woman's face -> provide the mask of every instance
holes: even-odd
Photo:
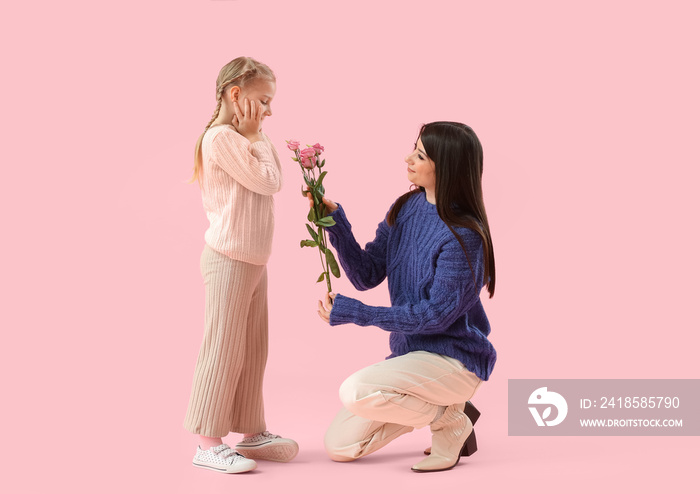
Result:
[[[431,191],[435,189],[435,164],[426,154],[420,137],[416,143],[413,152],[404,159],[408,165],[408,180],[418,186],[424,187],[426,190]]]

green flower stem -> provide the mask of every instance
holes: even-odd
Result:
[[[332,293],[331,280],[330,267],[328,266],[328,262],[326,262],[326,277],[328,293]],[[326,230],[327,229],[323,228],[323,242],[324,252],[327,247],[327,243]],[[332,301],[331,299],[331,303],[332,305]]]
[[[327,248],[327,239],[324,227],[319,226],[318,229],[319,240],[318,244],[319,253],[326,280],[328,292],[332,292],[330,273],[330,268],[325,255],[325,252]],[[312,191],[312,196],[314,203],[314,210],[318,219],[322,218],[321,212],[322,204],[318,203],[315,195]],[[310,181],[315,187],[317,178],[315,172],[315,168],[310,171],[311,176]]]
[[[325,231],[323,227],[318,227],[318,233],[319,237],[318,248],[320,258],[323,270],[324,270],[326,280],[329,293],[331,292],[329,272],[329,268],[324,256],[326,246],[325,245]]]
[[[301,170],[304,177],[308,192],[312,195],[314,220],[310,226],[312,230],[316,225],[317,239],[317,244],[324,275],[326,279],[327,289],[330,294],[332,292],[331,279],[331,268],[326,254],[328,242],[325,227],[315,223],[326,216],[320,213],[325,210],[322,201],[318,202],[317,197],[320,188],[317,182],[318,178],[315,171],[316,167],[308,169],[303,166],[301,156],[299,150],[294,150],[296,160],[299,164]]]

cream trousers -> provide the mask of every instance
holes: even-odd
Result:
[[[255,265],[232,259],[206,245],[201,257],[201,270],[205,285],[205,331],[195,369],[190,398],[184,424],[186,429],[193,433],[211,437],[224,437],[230,432],[254,433],[266,430],[263,400],[263,380],[268,351],[267,271],[265,265]]]
[[[482,382],[476,375],[467,370],[461,362],[449,357],[424,351],[416,351],[366,367],[350,376],[340,387],[340,398],[344,406],[336,416],[325,435],[325,446],[330,458],[336,461],[351,461],[374,452],[401,435],[430,424],[435,418],[441,406],[463,403],[471,399]]]

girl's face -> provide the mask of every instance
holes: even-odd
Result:
[[[266,79],[257,79],[246,85],[245,88],[241,88],[240,92],[234,100],[238,101],[240,106],[246,98],[251,102],[262,105],[263,109],[263,121],[266,116],[272,116],[271,106],[271,102],[274,97],[276,90],[276,82]]]
[[[408,165],[408,180],[418,186],[424,187],[428,191],[433,191],[435,187],[435,163],[429,158],[425,152],[421,139],[419,138],[416,143],[413,152],[404,159]]]

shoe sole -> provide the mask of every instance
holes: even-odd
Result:
[[[411,470],[414,472],[418,473],[422,473],[439,472],[449,470],[453,468],[459,463],[459,458],[461,457],[458,457],[457,461],[451,466],[445,468],[430,470],[418,469],[412,468]]]
[[[264,460],[280,462],[290,462],[298,453],[298,444],[268,444],[266,445],[259,445],[253,446],[237,445],[235,448],[238,452],[247,458],[255,460]]]
[[[243,469],[230,470],[224,467],[218,467],[211,465],[203,463],[198,463],[194,461],[191,463],[196,467],[210,470],[215,471],[221,473],[233,474],[242,473],[248,472],[256,469],[257,465],[253,465],[252,467],[240,467]]]

